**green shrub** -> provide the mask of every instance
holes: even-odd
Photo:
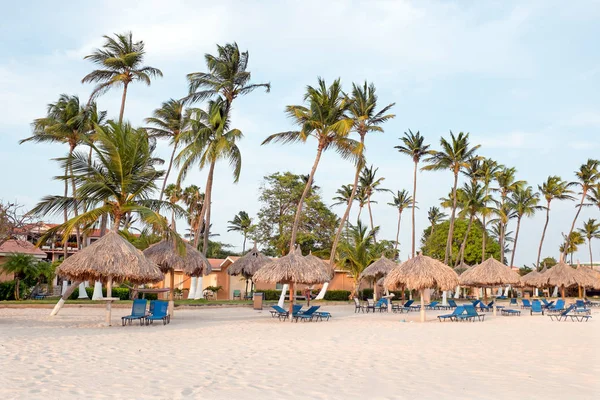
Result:
[[[370,288],[366,288],[361,291],[360,292],[360,299],[365,300],[369,298],[373,298],[373,296],[374,290]]]
[[[130,292],[130,288],[126,288],[112,287],[112,297],[117,297],[121,300],[129,300]],[[78,299],[79,295],[79,287],[77,287],[69,297],[69,300],[74,300]],[[89,287],[85,289],[87,294],[91,300],[93,293],[93,287]],[[103,287],[102,292],[102,296],[106,298],[106,288]]]
[[[349,300],[351,293],[350,291],[342,290],[328,290],[324,296],[324,300],[335,301],[345,301]]]
[[[158,300],[158,294],[156,293],[149,293],[141,294],[143,293],[138,293],[138,298],[142,298],[142,295],[144,295],[144,298],[148,300]]]
[[[256,290],[256,292],[264,293],[264,300],[273,301],[279,300],[279,298],[281,294],[281,290],[276,290],[268,289],[266,290]]]
[[[0,301],[5,300],[14,300],[14,296],[15,282],[13,281],[7,281],[3,282],[0,282]]]

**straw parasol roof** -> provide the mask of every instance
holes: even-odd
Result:
[[[185,254],[181,255],[176,249],[172,240],[162,240],[143,251],[143,254],[151,261],[157,264],[163,273],[169,272],[171,270],[181,270],[185,274],[189,276],[197,276],[208,275],[212,269],[210,263],[203,254],[187,243],[185,245]]]
[[[586,286],[595,289],[600,289],[600,272],[597,271],[591,268],[586,267],[579,265],[576,271],[580,271],[582,273],[587,275],[591,280],[590,285],[584,285]]]
[[[449,290],[455,288],[458,284],[458,276],[454,270],[441,262],[430,257],[419,254],[415,257],[404,262],[390,271],[384,281],[384,286],[390,290],[394,290],[399,286],[404,286],[410,289],[420,290],[430,288],[438,288],[441,290]]]
[[[540,273],[534,270],[521,277],[521,281],[524,286],[535,287],[537,286],[536,282],[540,275]]]
[[[100,280],[105,281],[110,277],[117,282],[126,280],[136,284],[161,281],[164,277],[158,266],[146,258],[143,253],[114,231],[110,231],[104,236],[89,246],[82,249],[62,262],[55,274],[77,281],[92,280]]]
[[[310,253],[304,258],[306,259],[317,266],[322,268],[329,277],[330,279],[332,278],[331,271],[329,267],[329,264],[324,260],[320,258],[313,255],[312,252],[308,252]]]
[[[258,270],[271,261],[271,259],[259,252],[255,244],[253,248],[230,265],[227,270],[227,274],[234,276],[240,275],[247,279],[252,278],[253,276]]]
[[[546,286],[552,286],[567,287],[576,285],[587,286],[591,286],[595,285],[594,279],[589,275],[581,271],[576,269],[561,261],[545,272],[540,274],[534,282],[536,285],[541,287]]]
[[[374,262],[364,269],[362,273],[360,274],[359,279],[370,278],[377,279],[382,276],[386,275],[393,269],[399,265],[390,260],[382,255],[379,259]]]
[[[475,286],[479,287],[488,286],[496,286],[508,284],[511,285],[521,285],[521,280],[519,274],[497,260],[491,257],[482,263],[472,267],[462,273],[459,280],[461,286]]]
[[[266,264],[255,273],[253,277],[253,281],[272,283],[290,283],[313,284],[328,282],[330,279],[328,272],[326,272],[324,266],[310,260],[303,256],[299,248],[297,248],[285,256],[273,260]],[[325,263],[320,260],[322,265]]]

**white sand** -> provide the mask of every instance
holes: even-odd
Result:
[[[64,308],[57,317],[48,317],[48,309],[0,309],[0,398],[55,399],[123,398],[196,399],[481,399],[591,399],[600,396],[600,310],[595,310],[589,323],[551,322],[547,316],[495,317],[488,314],[484,323],[399,322],[419,319],[417,314],[353,314],[353,306],[326,306],[336,316],[328,322],[290,324],[271,319],[267,310],[260,312],[245,308],[178,310],[170,325],[120,327],[119,317],[128,313],[125,309],[113,309],[114,327],[101,327],[105,311],[95,308]],[[438,312],[428,311],[431,321]]]

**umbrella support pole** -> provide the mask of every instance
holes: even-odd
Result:
[[[421,305],[420,310],[420,314],[421,322],[425,322],[425,313],[424,294],[424,290],[426,289],[421,289],[420,292],[420,303]]]
[[[106,320],[107,326],[111,326],[111,301],[107,301],[106,308]],[[112,296],[112,276],[108,276],[107,287],[107,298],[111,298]]]
[[[170,286],[169,295],[168,312],[170,317],[174,317],[174,269],[170,269]]]
[[[293,322],[293,309],[295,294],[295,285],[296,284],[292,283],[290,285],[290,296],[289,317],[290,322]]]
[[[64,293],[59,300],[51,312],[50,315],[51,316],[58,314],[58,313],[70,295],[74,292],[75,288],[77,288],[79,284],[79,282],[74,282]]]

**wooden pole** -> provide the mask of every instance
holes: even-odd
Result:
[[[106,320],[107,326],[111,326],[111,301],[107,301],[106,306]],[[107,282],[107,298],[111,298],[112,296],[112,276],[109,276]]]
[[[293,322],[293,309],[295,293],[295,286],[294,282],[291,282],[290,285],[290,297],[289,316],[290,322]]]
[[[565,297],[565,286],[563,285],[561,285],[561,297],[564,301]]]
[[[426,289],[421,289],[420,292],[420,298],[421,296],[420,303],[421,304],[420,311],[420,316],[421,322],[425,322],[425,313],[424,294],[424,290]]]
[[[168,311],[170,316],[173,317],[174,313],[174,281],[175,283],[174,276],[174,271],[173,267],[170,271],[170,287],[169,298]]]

